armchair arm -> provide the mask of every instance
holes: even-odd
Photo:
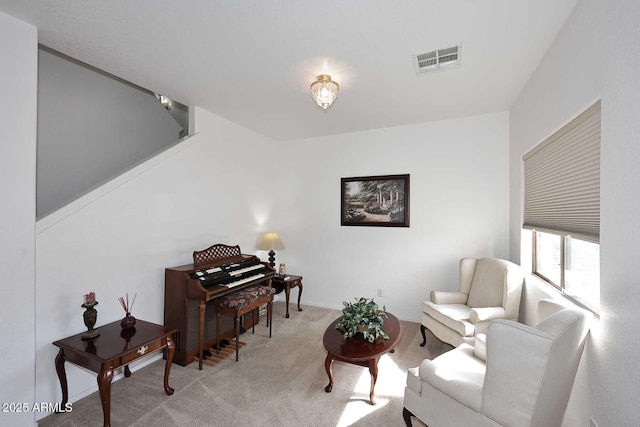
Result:
[[[500,319],[504,319],[506,313],[504,307],[484,307],[482,308],[471,308],[469,315],[469,319],[472,324],[477,324],[481,322],[487,322],[493,320]]]
[[[503,425],[529,425],[536,404],[535,399],[542,382],[549,353],[553,344],[553,340],[550,335],[535,328],[512,321],[504,320],[495,320],[489,326],[487,336],[487,366],[483,392],[483,414]],[[514,412],[512,408],[520,408]]]
[[[466,304],[469,295],[459,292],[432,291],[430,295],[431,302],[438,304]]]
[[[474,345],[474,356],[479,359],[486,363],[487,358],[486,357],[486,333],[480,333],[475,336]]]

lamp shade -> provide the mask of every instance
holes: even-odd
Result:
[[[310,90],[312,97],[316,104],[325,110],[334,102],[337,97],[339,89],[338,83],[332,80],[330,75],[323,74],[317,77],[317,81],[313,82],[310,87]]]
[[[258,250],[282,250],[286,248],[280,239],[277,233],[273,232],[267,232],[258,246]]]

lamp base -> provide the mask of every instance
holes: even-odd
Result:
[[[268,254],[269,256],[269,263],[271,267],[275,269],[275,252],[272,250],[270,250]]]

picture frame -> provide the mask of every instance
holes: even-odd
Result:
[[[341,226],[371,226],[394,227],[409,227],[410,174],[388,175],[357,177],[341,178]]]
[[[286,267],[285,263],[280,263],[279,265],[279,269],[278,273],[281,277],[282,276],[286,275]]]

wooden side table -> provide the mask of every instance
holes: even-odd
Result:
[[[276,289],[276,293],[279,293],[285,290],[286,300],[286,318],[290,318],[289,311],[289,306],[290,292],[291,288],[298,287],[299,291],[298,296],[298,311],[302,311],[300,304],[301,296],[303,289],[302,276],[292,275],[285,275],[284,277],[280,276],[275,276],[272,280],[272,286]]]
[[[393,315],[388,312],[383,325],[383,329],[390,339],[379,338],[371,344],[360,334],[345,340],[340,331],[336,329],[336,325],[343,317],[336,319],[326,330],[323,337],[323,344],[328,353],[325,362],[325,368],[330,382],[325,388],[325,392],[331,392],[333,385],[332,365],[335,360],[360,366],[368,367],[371,376],[370,397],[370,403],[375,406],[374,389],[377,379],[379,358],[386,353],[393,353],[402,336],[402,327],[399,320]]]
[[[168,384],[169,373],[175,349],[175,345],[171,335],[177,331],[171,328],[143,321],[138,319],[134,329],[122,330],[120,320],[100,327],[100,333],[98,337],[86,341],[81,339],[82,333],[56,341],[53,344],[60,348],[59,352],[55,360],[56,368],[62,391],[62,408],[68,402],[68,389],[66,373],[64,363],[68,361],[97,373],[97,380],[103,409],[104,427],[110,426],[110,387],[114,369],[124,366],[125,377],[129,377],[131,373],[128,364],[159,349],[167,348],[167,354],[164,378],[164,388],[167,395],[172,395],[174,391]]]

